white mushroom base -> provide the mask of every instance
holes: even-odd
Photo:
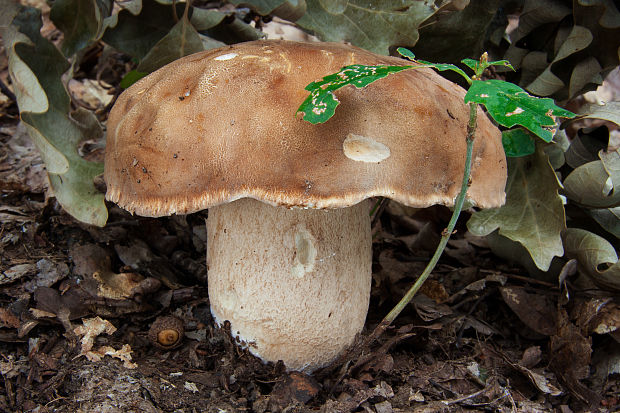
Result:
[[[256,200],[246,198],[209,209],[207,224],[208,242],[207,249],[208,283],[211,311],[218,325],[230,320],[232,334],[246,344],[252,353],[265,361],[283,361],[288,369],[308,372],[327,365],[352,343],[363,327],[368,309],[371,281],[371,265],[372,259],[369,209],[366,201],[349,208],[330,210],[292,209],[271,206]]]

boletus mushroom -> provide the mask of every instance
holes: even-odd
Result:
[[[383,196],[410,206],[452,205],[459,190],[465,162],[465,142],[468,107],[463,103],[464,90],[429,69],[410,70],[391,75],[361,90],[350,87],[338,91],[339,106],[334,117],[324,124],[312,125],[294,114],[307,95],[304,86],[351,64],[408,64],[403,59],[381,56],[344,44],[255,41],[193,54],[173,62],[135,83],[120,96],[109,115],[105,163],[106,197],[132,213],[152,217],[191,213],[208,208],[207,231],[208,288],[212,314],[219,325],[229,320],[232,333],[257,356],[266,361],[282,360],[289,369],[310,371],[328,364],[352,343],[363,327],[368,307],[371,282],[371,235],[368,198]],[[481,111],[475,142],[469,201],[480,208],[499,207],[505,200],[506,164],[499,131]]]

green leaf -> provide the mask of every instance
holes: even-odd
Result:
[[[616,237],[620,239],[620,207],[613,207],[615,208],[599,209],[584,209],[584,212],[593,218],[601,227],[603,229]]]
[[[602,160],[589,162],[582,165],[573,170],[566,178],[563,182],[564,187],[564,191],[567,197],[581,205],[594,208],[611,208],[620,206],[620,154],[616,151],[605,152],[601,151],[598,155]]]
[[[443,6],[419,27],[420,39],[412,49],[419,56],[431,61],[441,61],[453,63],[458,63],[464,58],[480,56],[488,45],[490,41],[489,37],[498,32],[504,33],[503,23],[496,17],[504,13],[501,8],[507,3],[503,0],[475,0],[471,1],[455,1],[443,2]]]
[[[531,255],[537,267],[545,271],[549,269],[553,256],[563,256],[563,249],[560,235],[565,227],[565,214],[562,200],[558,194],[559,185],[555,173],[549,163],[548,158],[540,147],[534,154],[527,157],[513,158],[508,158],[508,178],[506,188],[507,197],[506,204],[500,208],[483,210],[473,214],[467,224],[468,228],[473,234],[481,236],[487,235],[498,229],[500,234],[523,245]]]
[[[419,37],[417,28],[427,19],[439,11],[434,2],[420,1],[383,0],[379,2],[371,0],[340,0],[336,1],[318,0],[307,1],[307,9],[305,15],[295,22],[302,28],[315,34],[323,41],[348,42],[356,46],[384,55],[389,55],[389,47],[398,46],[409,47],[415,45]]]
[[[410,60],[415,62],[416,60],[414,53],[412,52],[408,49],[402,47],[398,47],[400,48],[397,48],[397,52],[402,56]]]
[[[220,24],[224,19],[231,14],[217,10],[211,9],[207,9],[193,8],[190,20],[191,23],[197,31],[202,31],[210,29]]]
[[[142,8],[142,0],[127,0],[117,4],[121,7],[121,8],[130,11],[133,15],[137,15],[141,12]]]
[[[552,63],[565,59],[572,54],[580,51],[586,48],[592,41],[592,34],[586,27],[574,26],[570,34],[562,44],[559,49]],[[526,87],[527,90],[539,96],[549,96],[555,93],[564,87],[565,82],[559,78],[552,72],[552,65],[548,65],[542,74]]]
[[[231,0],[231,2],[237,6],[246,6],[263,16],[274,15],[286,20],[293,22],[299,19],[305,14],[307,6],[305,0]]]
[[[153,47],[141,61],[136,70],[140,72],[150,73],[167,64],[184,56],[204,50],[203,44],[198,33],[190,23],[186,17],[182,17],[176,25],[171,29],[169,33],[165,36],[156,44]]]
[[[588,56],[574,66],[573,70],[570,77],[568,87],[569,85],[568,94],[570,96],[576,96],[587,90],[592,83],[597,85],[601,84],[603,80],[601,74],[602,68],[599,62],[593,56]]]
[[[620,266],[615,248],[605,239],[586,230],[574,228],[570,228],[565,231],[564,238],[564,244],[567,258],[577,258],[580,270],[590,277],[595,284],[604,289],[609,290],[620,291]]]
[[[121,10],[118,14],[118,20],[116,25],[112,28],[107,29],[103,36],[103,41],[118,50],[140,60],[142,60],[155,44],[168,34],[175,24],[172,6],[163,5],[154,0],[143,0],[143,6],[139,15],[135,15],[129,10]],[[184,7],[184,3],[177,3],[177,13],[180,17],[183,13]]]
[[[320,81],[313,82],[306,86],[305,90],[310,91],[310,94],[298,108],[297,113],[301,112],[303,119],[313,124],[324,123],[332,117],[339,102],[333,93],[336,90],[348,85],[352,85],[358,88],[362,88],[375,81],[397,72],[411,68],[413,66],[392,66],[380,65],[376,66],[356,65],[351,65],[342,68],[339,72],[326,76]]]
[[[534,153],[536,148],[535,141],[531,135],[523,129],[519,128],[513,129],[502,131],[502,143],[507,157],[518,157],[530,155]]]
[[[477,67],[479,66],[479,62],[478,60],[470,59],[464,59],[460,61],[467,66],[475,72]]]
[[[564,122],[563,127],[570,122],[583,119],[601,119],[610,121],[620,126],[620,101],[611,101],[601,105],[597,104],[586,104],[579,110],[580,114],[574,118]]]
[[[426,61],[420,60],[415,61],[425,67],[431,67],[439,71],[452,71],[458,73],[470,83],[471,79],[464,71],[457,66],[452,64],[440,63],[433,63]]]
[[[468,83],[471,83],[471,78],[461,69],[459,67],[452,64],[438,63],[432,63],[427,61],[421,60],[417,60],[414,55],[410,50],[403,48],[398,48],[397,51],[404,57],[416,63],[417,65],[411,68],[423,67],[427,67],[434,68],[439,71],[453,71],[459,74],[466,79]]]
[[[261,31],[250,25],[245,23],[240,18],[235,17],[231,19],[225,19],[219,24],[201,33],[202,34],[227,44],[231,44],[248,41],[256,40],[261,38],[265,35]]]
[[[312,91],[310,94],[299,107],[297,113],[303,113],[302,118],[307,121],[313,124],[323,123],[330,119],[334,114],[336,108],[340,102],[331,91],[325,91],[319,88]]]
[[[104,18],[109,15],[112,7],[111,1],[107,0],[58,0],[54,2],[50,12],[50,18],[59,30],[63,32],[64,37],[62,43],[61,50],[65,56],[70,57],[96,40],[101,34]]]
[[[147,75],[149,73],[144,72],[140,72],[136,70],[133,70],[129,72],[121,79],[120,86],[121,88],[125,89],[129,87],[139,80]]]
[[[552,116],[571,117],[576,116],[571,112],[556,106],[553,100],[548,98],[537,98],[530,95],[518,86],[501,80],[492,79],[485,81],[475,80],[465,96],[465,102],[473,102],[485,105],[490,115],[500,124],[508,128],[518,125],[523,126],[545,141],[550,142],[553,137],[552,129],[555,125],[555,121]]]
[[[505,260],[519,265],[524,268],[529,275],[534,278],[550,282],[555,282],[554,274],[558,274],[562,267],[557,268],[561,260],[556,258],[552,259],[549,269],[545,271],[538,268],[527,249],[522,244],[499,234],[497,230],[484,237],[486,242],[494,255]]]
[[[463,59],[461,62],[473,70],[476,75],[479,76],[482,74],[485,69],[491,66],[498,66],[507,67],[514,71],[514,67],[512,66],[508,60],[492,61],[488,62],[484,62],[481,64],[480,60],[467,59]]]
[[[12,25],[3,30],[2,36],[9,56],[9,70],[16,93],[21,118],[45,162],[53,192],[64,209],[80,221],[101,226],[107,221],[107,211],[102,194],[94,188],[93,178],[103,172],[103,164],[85,161],[77,152],[78,144],[87,138],[93,138],[102,133],[93,115],[87,126],[70,117],[70,99],[60,78],[70,66],[55,46],[40,35],[41,24],[40,11],[30,8],[24,8],[15,18]]]
[[[598,155],[601,150],[605,150],[608,146],[608,139],[603,140],[589,134],[579,134],[571,140],[569,148],[565,152],[565,158],[568,165],[574,169],[589,162],[600,160]]]
[[[562,2],[554,0],[524,0],[520,14],[518,27],[510,35],[511,44],[504,57],[521,69],[520,86],[537,95],[550,96],[559,101],[564,101],[597,87],[604,75],[619,64],[620,32],[620,15],[617,4],[610,0],[580,0],[572,2]]]

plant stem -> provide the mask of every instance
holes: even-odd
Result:
[[[466,157],[462,183],[460,191],[456,199],[452,216],[446,229],[442,232],[442,236],[439,244],[436,249],[434,254],[424,270],[413,285],[399,302],[383,319],[367,339],[367,344],[371,343],[381,336],[386,329],[410,302],[434,269],[447,244],[450,237],[453,232],[464,203],[470,179],[474,138],[477,122],[477,105],[473,103],[469,103],[470,113],[466,139]]]

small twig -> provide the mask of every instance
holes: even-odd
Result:
[[[8,403],[9,407],[14,408],[15,408],[16,404],[16,400],[14,391],[13,390],[13,386],[11,381],[5,374],[3,377],[4,381],[5,393],[7,395]]]
[[[176,8],[176,5],[177,1],[175,0],[172,1],[172,6],[173,16],[175,23],[178,23],[179,19]]]
[[[185,8],[184,11],[182,19],[187,22],[188,20],[188,15],[189,9],[191,5],[192,0],[186,0]],[[175,12],[176,14],[176,10],[175,8]]]
[[[359,370],[370,362],[375,359],[381,355],[387,354],[388,350],[392,347],[399,342],[415,336],[418,334],[416,333],[406,333],[401,335],[393,337],[385,343],[377,350],[370,353],[364,357],[362,357],[351,367],[350,371],[354,372]]]
[[[465,396],[450,400],[445,400],[439,401],[442,403],[446,405],[450,405],[460,403],[467,400],[474,398],[482,394],[486,391],[488,391],[486,387],[478,391]]]
[[[547,287],[553,289],[558,289],[558,286],[555,284],[547,282],[530,277],[523,276],[515,274],[500,272],[493,270],[488,270],[482,269],[479,271],[483,273],[496,274],[500,274],[503,276],[525,282],[525,283],[536,284]]]
[[[509,400],[511,404],[511,412],[517,412],[517,407],[513,397],[507,387],[503,387],[503,394],[490,402],[493,403],[507,397]]]
[[[428,379],[428,382],[434,386],[442,390],[447,393],[454,395],[458,395],[459,394],[455,392],[449,388],[438,382],[432,379]]]

